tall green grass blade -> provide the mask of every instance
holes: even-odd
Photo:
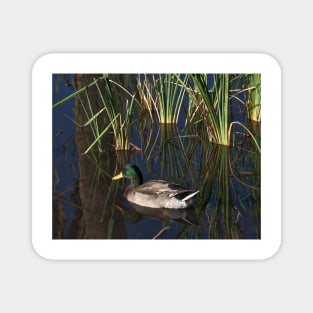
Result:
[[[111,124],[112,124],[114,136],[116,141],[116,149],[120,149],[121,145],[121,137],[119,124],[117,119],[118,115],[115,113],[113,101],[112,93],[109,86],[108,78],[104,77],[103,80],[105,84],[105,87],[106,93],[108,97],[108,101],[106,101],[100,88],[98,83],[95,84],[104,107],[106,108],[106,110],[110,123]]]
[[[103,108],[99,111],[89,119],[86,123],[82,124],[77,123],[76,121],[67,115],[65,114],[63,114],[77,126],[77,127],[82,128],[83,128],[89,125],[94,122],[94,120],[106,109],[104,108]]]
[[[53,109],[63,104],[72,98],[87,90],[89,88],[95,85],[99,80],[104,78],[107,75],[103,75],[103,76],[97,79],[91,83],[87,85],[76,91],[70,95],[64,98],[58,102],[53,105],[52,107]]]
[[[248,75],[250,79],[249,84],[250,89],[249,90],[249,98],[247,104],[248,116],[251,120],[259,122],[261,121],[261,74],[251,74],[249,75]]]
[[[214,74],[214,86],[216,94],[217,100],[217,112],[219,128],[220,139],[220,143],[224,145],[228,145],[228,121],[229,99],[229,74]]]
[[[116,115],[114,119],[111,121],[110,121],[108,125],[100,134],[94,141],[87,149],[83,154],[87,154],[101,139],[101,138],[108,130],[115,120],[119,115],[120,114]]]
[[[212,134],[216,143],[221,143],[222,141],[221,139],[220,128],[214,108],[214,103],[212,99],[208,89],[205,81],[204,78],[205,75],[195,74],[191,74],[191,78],[192,78],[196,89],[197,89],[201,96],[206,109],[208,110],[208,120],[207,120],[211,126]]]

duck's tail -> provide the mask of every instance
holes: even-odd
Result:
[[[188,195],[180,201],[184,201],[183,202],[188,200],[193,197],[198,193],[199,193],[199,189],[198,191],[192,193]]]

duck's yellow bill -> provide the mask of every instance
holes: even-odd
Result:
[[[123,178],[123,174],[121,171],[119,174],[113,177],[112,176],[112,180],[117,180]]]

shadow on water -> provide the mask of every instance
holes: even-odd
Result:
[[[185,126],[183,122],[176,125],[160,125],[142,115],[129,131],[129,142],[139,149],[126,151],[115,151],[114,146],[114,132],[107,132],[101,139],[102,150],[94,149],[87,154],[83,154],[95,136],[95,127],[76,127],[69,130],[59,124],[62,117],[65,125],[74,125],[71,121],[65,118],[62,112],[70,107],[72,118],[80,124],[86,122],[92,112],[97,112],[102,105],[96,86],[88,88],[88,93],[81,94],[70,103],[54,110],[53,132],[57,134],[59,129],[64,129],[64,133],[54,140],[53,173],[53,239],[235,239],[261,239],[260,168],[260,154],[256,152],[249,138],[241,137],[241,143],[232,148],[211,144],[202,133],[206,130],[201,124]],[[153,179],[162,179],[179,184],[186,188],[199,189],[199,195],[194,207],[187,209],[155,209],[142,207],[129,203],[124,196],[124,190],[130,182],[126,180],[112,181],[112,177],[122,170],[126,163],[136,164],[141,170],[145,181]],[[75,75],[74,84],[77,89],[91,82],[97,75]],[[102,130],[108,122],[105,116],[99,116],[94,124]],[[131,74],[126,81],[124,74],[114,80],[124,79],[123,86],[133,84]],[[121,100],[120,90],[112,88],[115,97]],[[122,100],[115,102],[122,104],[115,109],[122,112],[124,109]],[[84,108],[81,103],[93,104]]]

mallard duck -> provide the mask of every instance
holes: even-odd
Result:
[[[179,185],[162,180],[153,180],[143,183],[142,174],[138,167],[134,165],[127,164],[123,170],[117,175],[112,178],[112,180],[117,180],[124,177],[130,179],[131,183],[126,189],[124,195],[129,202],[143,207],[156,208],[180,209],[189,207],[193,205],[195,200],[195,196],[199,191],[190,190],[186,189]]]

